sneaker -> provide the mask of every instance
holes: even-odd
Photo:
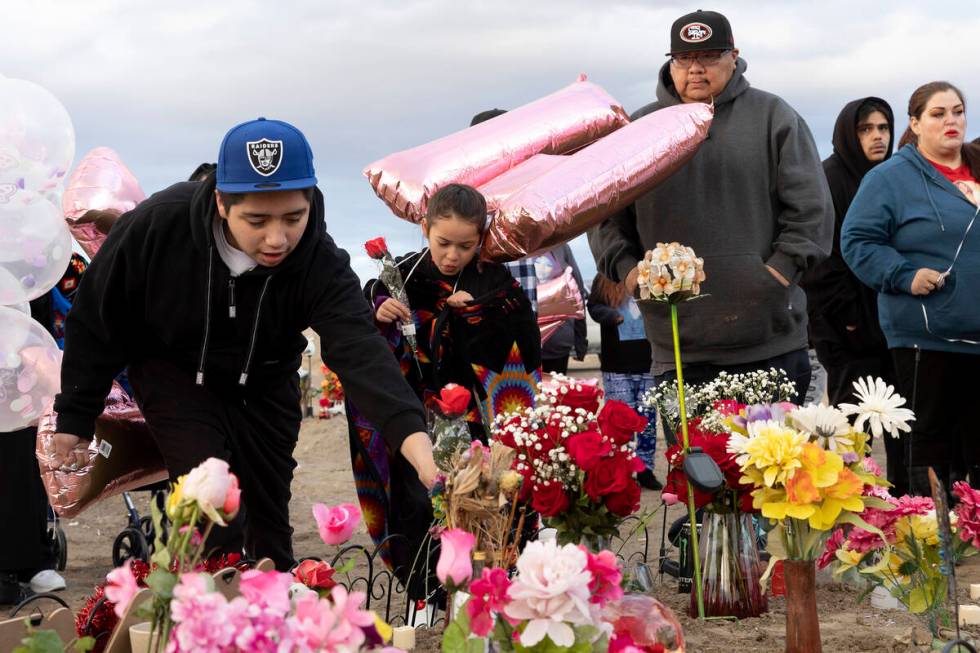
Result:
[[[645,470],[637,474],[637,480],[642,487],[651,490],[662,490],[663,486],[656,478],[651,470],[645,468]]]
[[[63,577],[53,569],[47,569],[39,572],[32,577],[29,583],[31,589],[37,593],[45,593],[66,589],[66,583]]]

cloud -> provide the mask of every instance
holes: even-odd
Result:
[[[695,6],[687,2],[560,0],[509,2],[431,0],[412,2],[282,0],[274,4],[255,0],[175,1],[155,4],[120,0],[59,1],[5,6],[5,36],[0,42],[0,73],[41,82],[63,101],[75,121],[79,157],[94,146],[107,145],[117,150],[150,193],[186,177],[202,160],[214,161],[223,132],[238,122],[261,115],[286,119],[300,126],[311,140],[327,202],[328,224],[337,241],[355,253],[370,236],[387,234],[394,250],[419,248],[417,229],[393,217],[374,195],[359,172],[369,161],[465,127],[473,113],[492,107],[512,108],[563,87],[583,71],[632,110],[652,100],[672,21]],[[718,1],[714,7],[729,17],[752,84],[786,98],[808,122],[823,154],[829,154],[833,121],[844,102],[863,95],[882,95],[901,117],[909,94],[919,83],[946,77],[970,94],[980,81],[973,63],[980,57],[980,16],[964,10],[941,15],[922,2],[773,2]],[[586,277],[591,275],[587,249],[581,241],[574,246]],[[358,261],[358,273],[370,269]]]

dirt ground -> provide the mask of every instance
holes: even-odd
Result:
[[[297,557],[310,556],[331,557],[334,551],[322,543],[317,535],[310,508],[315,501],[333,504],[356,500],[351,475],[345,422],[343,418],[321,419],[314,418],[304,420],[295,456],[298,462],[290,507],[292,523],[295,529],[294,546]],[[910,643],[914,638],[924,644],[921,620],[901,610],[883,611],[872,608],[867,602],[857,605],[858,593],[853,589],[833,583],[828,575],[819,575],[818,604],[824,651],[828,653],[871,652],[898,652],[924,650]],[[712,621],[700,622],[686,617],[689,594],[678,594],[675,579],[656,579],[654,594],[674,610],[684,627],[688,651],[702,653],[770,653],[782,649],[785,629],[785,598],[771,598],[769,614],[739,622]],[[111,554],[113,538],[128,524],[123,498],[117,497],[95,506],[76,518],[62,522],[68,541],[67,589],[59,594],[76,610],[83,606],[86,598],[112,567]],[[960,603],[969,603],[969,583],[980,582],[980,560],[971,559],[958,568]],[[438,651],[440,633],[435,630],[418,632],[418,651]],[[660,515],[650,526],[651,567],[656,570],[655,556],[660,547]],[[583,376],[599,376],[594,356],[590,356],[574,373]],[[643,491],[643,507],[652,508],[660,505],[659,492]],[[148,492],[132,495],[141,514],[148,514]],[[659,455],[657,477],[664,479],[664,459]],[[354,540],[368,545],[369,539],[363,529]],[[668,517],[682,514],[682,509],[674,507]],[[970,635],[977,640],[980,631],[972,631]],[[663,452],[662,440],[657,451]]]

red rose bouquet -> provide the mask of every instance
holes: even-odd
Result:
[[[602,394],[595,383],[555,375],[552,383],[544,386],[535,408],[499,416],[493,427],[493,438],[518,452],[513,466],[524,478],[523,491],[549,526],[557,529],[561,543],[614,535],[621,520],[639,510],[640,488],[634,474],[644,469],[632,443],[633,436],[647,425],[647,421],[624,403],[610,400],[600,407]]]

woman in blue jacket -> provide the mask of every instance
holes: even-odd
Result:
[[[931,82],[914,91],[909,103],[909,125],[897,154],[867,173],[844,221],[841,238],[843,257],[862,282],[877,290],[880,322],[895,363],[899,392],[911,401],[915,413],[910,446],[911,493],[930,494],[924,468],[932,465],[948,485],[968,473],[972,484],[980,483],[980,440],[967,426],[968,408],[980,393],[980,227],[976,225],[980,195],[980,150],[965,142],[965,102],[960,91],[947,82]]]

